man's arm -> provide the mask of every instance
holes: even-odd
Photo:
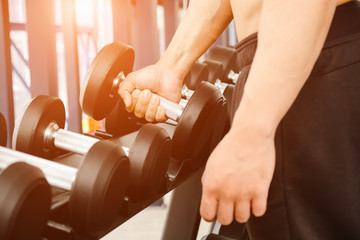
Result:
[[[192,65],[217,39],[229,24],[233,17],[229,0],[191,0],[185,15],[178,27],[168,48],[159,62],[168,65],[172,65],[175,72],[180,73],[184,77],[190,69]]]
[[[213,220],[216,216],[222,224],[230,224],[235,214],[236,221],[243,222],[248,220],[251,209],[255,216],[261,216],[266,212],[267,196],[275,165],[274,133],[280,121],[292,104],[309,75],[320,52],[323,45],[335,10],[337,1],[325,0],[308,1],[298,0],[285,1],[279,0],[264,0],[259,24],[258,47],[244,91],[243,97],[234,118],[232,126],[229,132],[214,150],[209,159],[202,179],[203,187],[203,192],[200,211],[202,216],[207,220]]]
[[[272,0],[265,0],[264,2],[260,21],[258,39],[258,48],[252,66],[244,92],[244,95],[235,117],[235,123],[243,120],[245,116],[250,117],[268,130],[274,131],[280,121],[292,104],[306,80],[309,76],[322,48],[329,29],[336,6],[337,1],[333,0],[322,0],[310,1],[294,0],[290,1]]]
[[[129,74],[119,89],[119,94],[124,101],[127,110],[134,113],[137,117],[144,117],[149,121],[162,121],[166,119],[164,109],[158,107],[159,103],[159,99],[156,95],[152,95],[151,92],[155,93],[175,102],[180,100],[182,82],[192,65],[209,47],[220,35],[228,25],[233,18],[229,0],[191,0],[186,13],[179,26],[169,46],[159,61],[155,64],[150,66]]]

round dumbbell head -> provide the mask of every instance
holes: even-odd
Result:
[[[132,48],[122,43],[112,43],[102,48],[100,52],[95,57],[91,64],[80,92],[80,102],[83,112],[96,120],[101,120],[106,117],[113,108],[119,98],[117,92],[118,85],[113,83],[122,72],[125,77],[132,70],[134,59],[134,52]],[[121,79],[119,79],[120,83]]]
[[[3,115],[0,112],[0,146],[6,146],[7,144],[7,128],[6,121]]]
[[[226,78],[222,79],[222,80],[227,82],[231,82],[231,80],[227,78],[227,74],[231,71],[238,72],[238,69],[236,63],[236,59],[237,53],[235,49],[233,48],[221,46],[215,46],[209,50],[209,54],[207,55],[206,59],[209,59],[221,62],[223,66],[223,70]]]
[[[115,136],[119,136],[127,134],[131,132],[137,131],[140,127],[146,123],[146,119],[140,119],[136,118],[134,114],[126,111],[123,101],[118,101],[118,102],[105,119],[105,126],[106,132],[110,134],[115,137]]]
[[[39,169],[27,164],[23,162],[17,162],[8,166],[0,175],[0,187],[1,191],[0,198],[0,239],[41,239],[49,215],[51,202],[51,188],[43,174]]]
[[[130,180],[129,196],[131,201],[137,201],[142,200],[149,196],[159,193],[160,188],[164,185],[167,168],[169,164],[171,151],[171,140],[166,131],[162,128],[153,124],[146,124],[139,131],[133,143],[129,153],[130,165],[130,171],[131,175]]]
[[[222,63],[218,61],[208,59],[204,61],[204,65],[205,63],[208,67],[209,71],[209,75],[208,82],[211,82],[209,83],[213,84],[217,81],[216,80],[220,79],[220,80],[224,78],[224,75]]]
[[[215,111],[220,111],[224,98],[215,86],[207,82],[202,82],[189,100],[177,124],[172,140],[172,156],[178,160],[190,160],[201,152],[203,148],[208,142],[215,121],[212,117]]]
[[[208,81],[209,73],[209,71],[207,65],[203,63],[197,62],[195,62],[192,66],[191,70],[189,72],[185,78],[183,84],[186,85],[187,88],[193,90],[197,89],[202,81]]]
[[[64,106],[62,102],[59,98],[55,97],[40,95],[40,96],[33,98],[23,113],[18,120],[15,125],[13,136],[13,149],[41,157],[47,158],[51,158],[55,156],[57,152],[57,148],[49,148],[45,147],[44,135],[47,128],[51,122],[56,123],[60,128],[64,128],[66,115]]]
[[[95,143],[85,156],[84,156],[71,191],[69,206],[70,206],[70,213],[71,225],[77,232],[93,236],[97,235],[109,227],[116,217],[119,212],[121,204],[129,185],[129,161],[122,149],[114,143],[107,141],[100,141]]]

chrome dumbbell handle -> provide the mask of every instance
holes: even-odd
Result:
[[[188,98],[189,100],[194,93],[194,90],[190,90],[186,85],[183,85],[182,90],[182,97],[188,100]]]
[[[220,79],[217,79],[214,84],[214,86],[218,88],[222,94],[223,94],[226,88],[230,84],[222,82]]]
[[[80,154],[85,155],[94,144],[100,140],[95,138],[72,132],[61,129],[59,127],[55,122],[51,122],[44,132],[44,142],[47,149],[50,149],[54,147],[76,153]],[[121,146],[127,156],[129,155],[129,148]]]
[[[237,73],[232,70],[230,70],[227,77],[228,77],[228,79],[232,80],[232,83],[235,84],[236,84],[238,78],[241,72],[239,73]]]
[[[61,164],[27,154],[10,149],[4,147],[0,147],[0,168],[4,169],[13,163],[16,162],[22,161],[39,168],[44,174],[47,180],[51,185],[67,190],[71,190],[73,182],[75,181],[78,169]]]
[[[188,101],[188,99],[181,99],[179,103],[179,105],[181,105],[184,109],[186,105],[187,105]]]
[[[160,106],[161,106],[165,109],[165,113],[168,118],[172,120],[177,122],[182,114],[184,107],[183,107],[179,104],[175,103],[160,96]]]

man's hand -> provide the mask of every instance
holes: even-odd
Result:
[[[158,106],[160,102],[159,95],[174,102],[179,102],[181,95],[182,80],[181,77],[176,75],[175,72],[155,64],[144,68],[134,72],[130,73],[122,83],[119,89],[119,94],[125,104],[127,112],[133,112],[139,118],[145,117],[146,120],[150,122],[156,121],[160,122],[166,120],[165,111],[162,107]]]
[[[255,216],[262,216],[266,210],[268,191],[273,174],[275,165],[275,158],[274,137],[259,134],[244,127],[244,131],[239,131],[231,129],[228,133],[215,149],[208,160],[202,179],[203,190],[200,209],[200,213],[203,218],[208,221],[212,221],[217,217],[218,221],[223,225],[227,225],[231,223],[234,217],[239,222],[245,222],[249,219],[251,210]]]

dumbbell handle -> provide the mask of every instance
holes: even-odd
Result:
[[[230,70],[227,77],[228,77],[228,79],[232,80],[232,83],[235,84],[236,84],[238,78],[241,72],[237,73],[232,70]]]
[[[185,108],[191,96],[190,95],[188,99],[184,99],[182,98],[179,103],[178,106],[179,104],[182,108],[183,109]],[[171,125],[177,126],[175,125],[177,125],[177,121],[170,118],[165,121],[165,122]],[[188,91],[192,91],[192,92],[194,91],[190,90]]]
[[[100,140],[95,138],[72,132],[64,130],[65,129],[60,129],[56,123],[51,123],[45,131],[44,137],[45,145],[50,148],[51,148],[53,144],[57,148],[80,154],[85,155],[94,144]],[[129,148],[122,146],[123,150],[128,157],[129,154]]]
[[[228,88],[229,84],[227,83],[222,82],[220,79],[217,79],[214,84],[214,86],[215,86],[219,89],[222,94],[223,94],[227,86]]]
[[[184,108],[179,104],[175,103],[160,96],[160,106],[162,106],[165,110],[165,114],[168,118],[177,122],[179,119],[182,113]]]
[[[3,169],[15,162],[23,161],[31,165],[39,168],[44,174],[47,180],[51,185],[67,190],[71,190],[73,182],[75,181],[78,169],[65,165],[44,159],[37,157],[24,153],[3,147],[0,147],[0,168]]]

